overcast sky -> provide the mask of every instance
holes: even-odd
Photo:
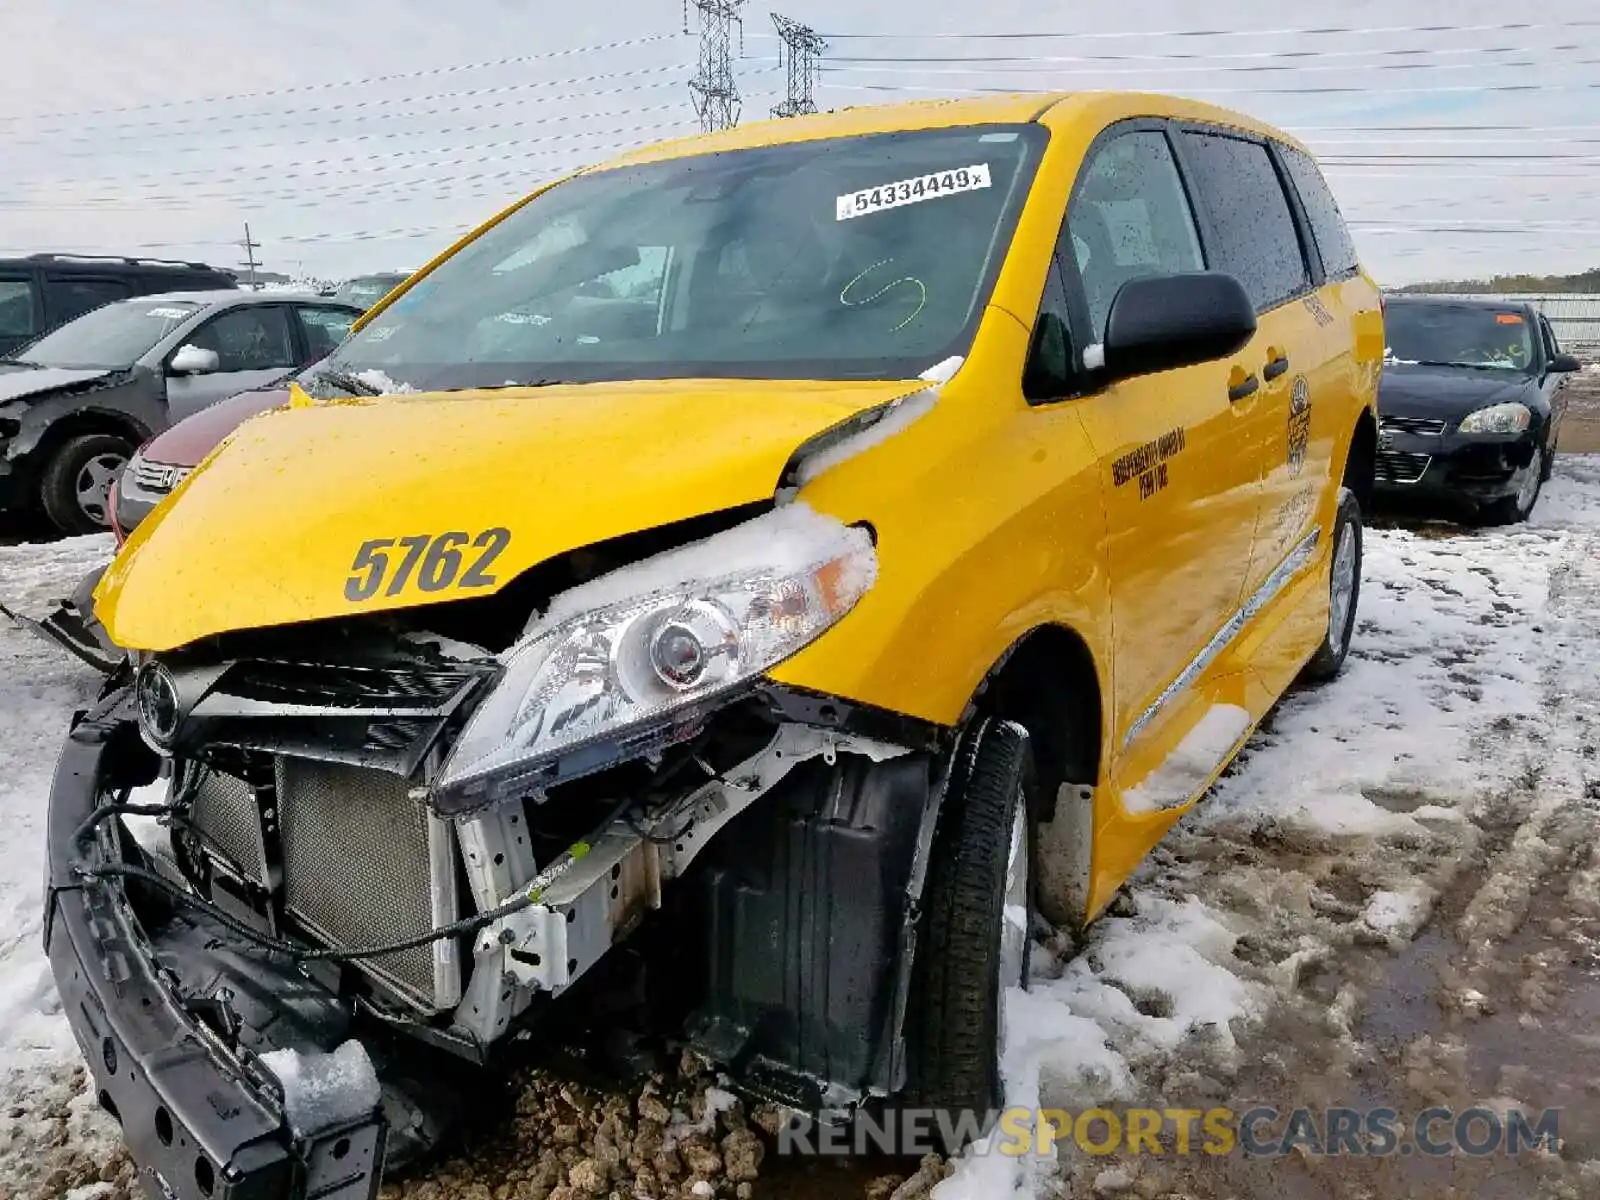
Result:
[[[555,172],[697,126],[687,83],[695,71],[698,35],[684,35],[682,0],[260,0],[0,0],[6,69],[0,73],[0,254],[44,249],[155,254],[234,264],[247,220],[266,268],[325,277],[419,265],[461,231]],[[987,89],[1131,88],[1187,94],[1249,111],[1296,132],[1322,156],[1370,268],[1384,283],[1518,271],[1569,272],[1600,265],[1600,10],[1589,0],[1510,5],[1469,0],[1395,0],[1307,6],[1257,0],[1133,0],[1073,6],[1002,0],[877,0],[775,0],[829,39],[816,99],[825,108]],[[736,71],[746,121],[763,117],[784,91],[768,4],[749,4]]]

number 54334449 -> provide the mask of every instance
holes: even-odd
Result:
[[[475,534],[459,531],[365,540],[358,549],[343,590],[348,601],[363,602],[381,595],[392,597],[402,594],[410,583],[425,593],[441,592],[454,586],[465,589],[492,588],[498,579],[488,570],[508,546],[511,535],[508,529],[496,527]]]

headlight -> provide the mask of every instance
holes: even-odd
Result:
[[[554,758],[598,741],[634,743],[635,736],[653,732],[758,676],[804,647],[848,613],[875,581],[876,561],[870,536],[797,504],[786,506],[712,538],[619,570],[557,597],[548,612],[509,653],[502,679],[470,719],[434,785],[441,808],[459,812],[536,788]],[[578,773],[610,765],[616,753],[593,755]]]
[[[1528,407],[1520,403],[1506,403],[1488,407],[1475,411],[1462,420],[1458,428],[1460,433],[1514,434],[1526,430],[1530,425],[1532,413]]]

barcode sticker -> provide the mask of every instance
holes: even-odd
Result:
[[[839,196],[836,200],[836,219],[841,221],[959,193],[989,188],[991,184],[989,164],[983,163],[945,171],[932,173]]]

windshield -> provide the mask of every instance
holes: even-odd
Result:
[[[333,298],[343,301],[368,307],[375,303],[405,279],[405,275],[392,275],[360,278],[348,282],[336,291]]]
[[[1527,372],[1534,363],[1535,354],[1530,325],[1522,312],[1469,305],[1396,303],[1389,304],[1385,316],[1387,346],[1386,361],[1400,365],[1420,363]]]
[[[433,271],[336,351],[327,367],[345,375],[379,374],[398,388],[433,390],[545,382],[682,377],[789,378],[908,378],[967,348],[1003,256],[1047,133],[1039,126],[990,126],[813,141],[617,168],[571,179],[538,196]]]
[[[124,368],[132,364],[201,308],[196,302],[140,299],[113,302],[80,316],[16,352],[15,359],[43,366],[66,368]]]

